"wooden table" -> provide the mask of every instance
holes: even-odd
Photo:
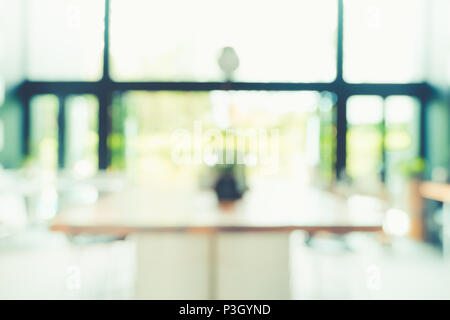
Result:
[[[254,190],[230,211],[221,211],[212,192],[170,190],[158,189],[135,189],[105,197],[93,205],[76,207],[64,211],[53,221],[51,229],[69,234],[110,234],[135,237],[137,245],[137,298],[183,299],[286,299],[290,297],[289,265],[290,235],[292,231],[301,230],[309,233],[326,232],[341,234],[353,232],[378,232],[382,230],[382,213],[385,209],[379,202],[361,197],[348,200],[313,189],[293,190],[286,192],[286,188],[267,190],[263,188]]]
[[[450,184],[439,183],[433,182],[429,181],[431,182],[425,182],[421,183],[420,188],[421,195],[425,198],[434,200],[439,201],[444,203],[446,202],[450,202]]]
[[[429,181],[421,183],[420,188],[420,192],[423,198],[429,199],[441,202],[443,203],[443,217],[442,221],[443,233],[443,252],[445,257],[450,257],[450,184],[440,183]]]

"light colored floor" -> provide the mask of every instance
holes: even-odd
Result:
[[[312,246],[305,246],[303,234],[299,233],[292,236],[292,290],[294,299],[381,299],[413,298],[422,299],[450,299],[450,264],[433,248],[404,239],[398,239],[389,246],[382,246],[374,239],[368,236],[355,234],[347,239],[347,248],[338,241],[325,239],[313,242]],[[133,298],[134,286],[134,244],[131,240],[115,242],[83,244],[83,239],[78,239],[77,244],[72,243],[62,234],[50,233],[44,230],[26,231],[13,237],[0,239],[0,299],[126,299]]]
[[[294,246],[293,253],[293,286],[294,298],[301,299],[450,299],[450,264],[442,258],[439,252],[428,246],[403,239],[396,239],[391,246],[380,246],[376,240],[362,235],[353,235],[347,240],[351,250],[340,248],[332,243],[317,244],[314,249],[300,245]]]

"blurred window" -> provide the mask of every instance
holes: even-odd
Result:
[[[58,142],[58,124],[57,126],[58,108],[59,104],[58,99],[55,95],[36,95],[31,101],[31,126],[30,157],[31,164],[46,169],[56,169],[57,167],[58,156],[57,152]]]
[[[352,179],[359,180],[363,179],[368,183],[378,180],[382,167],[382,157],[383,135],[382,129],[383,117],[383,99],[378,96],[351,96],[347,102],[347,120],[348,124],[347,141],[347,172]]]
[[[350,82],[383,82],[387,83],[412,82],[421,82],[424,78],[425,21],[426,0],[344,0],[344,78]]]
[[[419,102],[416,98],[405,96],[391,96],[385,99],[385,112],[386,134],[385,138],[386,158],[386,182],[390,190],[394,192],[400,192],[405,189],[404,182],[408,180],[413,170],[417,170],[420,165],[419,156],[419,110],[420,106]]]
[[[56,0],[30,0],[26,2],[28,7],[27,16],[27,74],[28,78],[35,80],[97,80],[101,78],[103,53],[104,7],[104,0],[70,0],[66,1]]]
[[[106,75],[101,87],[93,87],[94,95],[79,95],[48,82],[44,87],[59,96],[65,96],[65,146],[64,155],[66,167],[84,174],[96,172],[98,164],[98,95],[115,93],[112,103],[112,130],[107,141],[112,153],[111,168],[157,168],[160,173],[169,171],[170,133],[179,128],[190,128],[198,120],[207,128],[281,128],[281,152],[288,166],[304,160],[319,170],[321,177],[329,181],[334,179],[336,155],[336,100],[343,92],[321,93],[314,91],[234,91],[176,92],[165,82],[190,81],[195,82],[222,81],[226,78],[217,63],[223,47],[233,47],[239,58],[239,66],[232,80],[240,82],[256,82],[256,88],[273,90],[275,85],[283,89],[291,82],[311,82],[313,90],[324,90],[317,82],[324,82],[332,88],[340,88],[340,78],[335,86],[337,55],[338,0],[253,0],[220,2],[216,0],[132,0],[126,1],[110,0],[110,69],[113,84]],[[370,89],[370,83],[408,83],[424,81],[425,0],[344,0],[344,60],[343,69],[345,81],[356,83],[367,83]],[[30,80],[75,81],[94,81],[102,78],[105,0],[28,0],[25,6],[25,74]],[[349,98],[347,106],[347,173],[354,179],[364,180],[368,177],[380,177],[380,171],[392,177],[398,163],[418,154],[418,103],[414,98],[403,96],[390,97],[384,100],[379,96],[363,96],[357,94]],[[57,167],[57,129],[58,98],[53,95],[36,95],[31,101],[32,113],[31,148],[32,158],[47,167]],[[158,91],[129,91],[137,81],[160,81]],[[135,87],[146,88],[144,82]],[[42,87],[39,82],[36,86],[38,92]]]
[[[365,180],[370,182],[375,179],[379,180],[383,171],[385,174],[385,178],[389,188],[394,191],[401,187],[401,183],[405,181],[411,167],[417,163],[419,154],[419,103],[417,99],[409,96],[390,96],[384,99],[378,96],[353,96],[348,99],[347,108],[348,131],[347,138],[347,172],[354,179],[361,181]],[[385,162],[383,166],[383,156]]]
[[[319,143],[320,149],[319,172],[322,179],[327,182],[331,182],[334,178],[335,170],[334,166],[335,162],[336,150],[335,152],[336,144],[335,106],[336,98],[334,94],[327,93],[322,96],[318,109],[320,122],[320,139]]]
[[[67,97],[65,102],[66,112],[66,139],[65,162],[66,167],[74,171],[74,173],[80,176],[88,176],[96,172],[98,165],[98,102],[96,97],[91,95],[73,95]]]
[[[259,134],[261,129],[266,131],[268,139],[268,155],[253,154],[246,149],[242,151],[248,161],[249,172],[256,172],[266,165],[265,160],[273,160],[277,162],[276,174],[293,173],[305,174],[304,170],[306,145],[306,126],[308,118],[320,103],[321,95],[316,92],[270,92],[266,91],[252,92],[245,91],[177,92],[146,92],[130,91],[117,96],[113,105],[113,120],[114,126],[111,138],[113,148],[113,167],[123,167],[140,172],[154,172],[154,174],[176,174],[195,173],[197,167],[194,160],[195,154],[199,152],[204,158],[207,142],[205,137],[209,129],[216,129],[222,132],[235,129],[240,130],[252,129]],[[189,146],[193,157],[190,170],[183,170],[171,160],[173,148],[173,133],[180,129],[192,134]],[[269,139],[279,139],[279,158],[275,159],[261,159],[257,157],[278,155],[275,150],[270,150],[272,141]],[[197,130],[201,130],[199,145],[195,141]],[[271,129],[279,129],[279,138],[272,135]],[[201,165],[208,164],[203,157]],[[121,117],[118,121],[116,117]]]
[[[314,1],[300,0],[231,0],[227,1],[209,0],[135,0],[123,1],[113,0],[111,4],[111,53],[112,75],[115,80],[213,81],[223,79],[217,60],[222,48],[229,46],[234,48],[240,60],[240,65],[235,78],[240,81],[331,82],[335,76],[336,54],[337,0],[318,0]]]

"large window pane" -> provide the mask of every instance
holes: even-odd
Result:
[[[424,16],[426,1],[422,0],[345,0],[344,25],[344,75],[346,80],[352,82],[417,82],[424,79],[424,45],[425,39]]]
[[[199,178],[203,171],[211,165],[207,160],[208,131],[217,129],[223,132],[227,130],[256,130],[260,135],[261,130],[265,130],[268,146],[264,153],[255,154],[247,149],[242,151],[245,155],[249,177],[261,177],[261,171],[266,176],[273,176],[291,178],[295,176],[303,178],[308,175],[305,166],[307,162],[307,119],[315,113],[322,98],[318,92],[231,92],[219,91],[192,93],[186,92],[139,92],[131,91],[116,96],[113,108],[113,134],[110,139],[113,152],[113,167],[119,168],[123,166],[143,179],[147,176],[152,180],[161,177],[167,182],[180,183]],[[188,141],[192,157],[190,162],[181,165],[173,161],[174,135],[179,129],[187,131],[192,139]],[[200,162],[195,161],[197,153],[201,155]],[[273,134],[272,129],[278,130],[278,136]],[[271,144],[275,139],[279,139],[277,144]],[[201,132],[197,141],[197,132]],[[276,150],[271,148],[276,145]]]
[[[58,127],[57,123],[58,109],[58,98],[53,95],[39,95],[32,98],[31,103],[31,119],[30,164],[43,169],[56,169],[58,157],[57,151],[58,141]]]
[[[347,106],[347,120],[348,124],[347,141],[347,172],[352,179],[363,187],[372,187],[374,182],[379,181],[382,168],[383,132],[382,128],[383,120],[383,99],[378,96],[353,96],[348,99]]]
[[[197,166],[193,166],[187,170],[183,167],[178,166],[171,160],[172,140],[172,135],[174,131],[181,128],[186,129],[192,128],[195,121],[199,121],[207,128],[211,127],[212,121],[210,114],[209,93],[153,92],[130,91],[117,96],[114,102],[113,121],[113,133],[110,140],[113,153],[113,167],[125,166],[131,174],[136,174],[139,179],[148,180],[161,179],[169,181],[177,177],[183,176],[178,182],[189,180],[193,175],[198,174]]]
[[[419,153],[419,110],[420,106],[419,102],[416,98],[405,96],[391,96],[385,99],[385,112],[386,134],[385,138],[386,158],[386,181],[388,189],[395,194],[401,194],[406,188],[405,183],[416,170],[420,170],[422,160],[418,159]]]
[[[103,45],[104,0],[73,0],[69,1],[53,0],[29,0],[27,16],[27,74],[29,78],[36,80],[44,79],[59,80],[95,80],[101,78]]]
[[[66,162],[65,164],[68,169],[73,170],[75,174],[82,176],[88,176],[96,172],[98,165],[98,102],[96,97],[89,95],[73,95],[66,98],[66,154]]]
[[[326,92],[321,100],[318,111],[320,120],[320,151],[319,172],[322,179],[329,183],[333,181],[335,174],[336,141],[335,108],[336,97],[332,94]]]
[[[298,0],[231,0],[227,1],[209,0],[139,0],[125,1],[113,0],[111,22],[111,57],[113,77],[118,80],[223,80],[217,61],[222,48],[229,46],[234,48],[240,60],[240,66],[235,76],[235,80],[246,81],[330,81],[334,79],[335,73],[336,24],[337,18],[337,0],[318,0],[314,1]]]

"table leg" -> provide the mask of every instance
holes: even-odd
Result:
[[[218,290],[217,285],[218,257],[217,244],[217,233],[212,233],[209,237],[209,297],[207,297],[211,300],[217,299],[217,294]]]
[[[135,235],[136,245],[136,299],[208,299],[210,294],[209,281],[210,264],[209,257],[209,235],[203,234],[175,233],[141,233]]]
[[[443,230],[442,231],[443,253],[444,258],[449,259],[450,257],[450,202],[444,202],[443,205],[442,212],[443,222],[442,226]]]
[[[290,276],[290,234],[286,232],[245,232],[239,233],[221,233],[217,234],[217,266],[216,299],[291,299]]]

